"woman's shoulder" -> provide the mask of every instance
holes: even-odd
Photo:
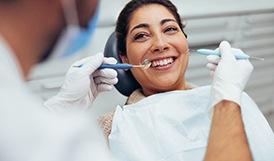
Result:
[[[131,93],[126,102],[126,105],[134,104],[135,103],[147,97],[143,94],[141,89],[137,89],[132,93]]]
[[[115,112],[115,110],[109,112],[105,114],[104,114],[101,116],[100,116],[98,121],[104,133],[104,135],[106,138],[107,139],[111,131],[112,123]]]
[[[188,90],[195,89],[193,88],[199,87],[194,84],[189,82],[186,82],[186,89]]]

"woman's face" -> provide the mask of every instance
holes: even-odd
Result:
[[[141,64],[146,59],[152,60],[152,64],[149,69],[135,68],[131,69],[132,73],[143,89],[144,94],[147,96],[153,94],[167,91],[185,89],[185,80],[184,76],[188,63],[189,55],[187,42],[185,37],[174,17],[164,6],[157,4],[150,4],[142,7],[133,12],[129,25],[126,41],[127,56],[122,58],[122,62],[137,65]]]

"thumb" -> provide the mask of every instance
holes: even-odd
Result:
[[[117,60],[113,57],[107,57],[109,58],[104,58],[103,63],[106,64],[116,64],[117,62]]]
[[[221,55],[221,59],[228,61],[232,61],[236,60],[236,59],[233,53],[232,54],[231,45],[226,41],[222,41],[219,46],[219,50]]]
[[[83,64],[82,69],[83,71],[88,72],[88,76],[89,75],[95,71],[102,63],[104,59],[103,53],[99,53],[94,56],[91,56],[87,58],[85,63]]]

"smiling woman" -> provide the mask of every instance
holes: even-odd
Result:
[[[186,82],[185,75],[188,66],[189,56],[189,50],[187,41],[179,15],[175,6],[168,0],[131,0],[120,13],[116,26],[117,47],[123,63],[136,64],[141,64],[146,59],[150,60],[152,64],[149,68],[145,70],[141,68],[132,68],[130,71],[136,80],[140,84],[141,88],[134,91],[129,97],[124,106],[119,106],[113,111],[101,117],[100,122],[103,128],[108,141],[111,153],[120,160],[158,160],[203,160],[206,152],[207,142],[209,136],[210,126],[212,121],[208,114],[213,105],[210,97],[212,92],[210,86],[198,87]],[[245,94],[243,94],[241,107],[243,114],[243,119],[247,129],[247,136],[252,147],[254,158],[261,157],[260,154],[270,158],[270,149],[274,148],[274,144],[269,145],[269,147],[254,145],[263,145],[257,138],[264,137],[264,133],[256,132],[252,131],[253,128],[263,129],[269,133],[270,138],[273,139],[269,125],[265,122],[263,117],[254,102]],[[249,150],[243,129],[240,141],[247,153],[241,153],[250,158]],[[238,106],[233,99],[229,104],[236,105],[237,117],[240,124],[239,127],[243,127],[241,123],[242,117]],[[248,118],[250,115],[255,116],[256,120],[260,120],[262,124],[256,124]],[[228,44],[228,51],[233,55],[233,51]],[[239,63],[244,63],[251,67],[250,62],[238,62]],[[227,132],[224,137],[217,136],[213,139],[227,137]],[[240,159],[230,158],[230,160],[243,160]],[[265,127],[261,126],[264,123]],[[240,89],[240,96],[242,92]]]
[[[143,60],[148,59],[152,61],[152,67],[147,70],[137,69],[132,69],[131,72],[142,87],[143,93],[147,96],[157,93],[173,90],[182,90],[186,89],[184,74],[188,65],[189,53],[187,52],[188,47],[186,39],[178,23],[171,12],[165,7],[159,4],[153,4],[149,5],[146,5],[134,11],[129,22],[126,40],[126,53],[120,52],[123,63],[140,64]],[[145,16],[150,15],[152,16]]]

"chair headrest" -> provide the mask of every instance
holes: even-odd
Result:
[[[118,73],[118,82],[115,86],[115,87],[119,92],[125,96],[129,96],[133,91],[141,87],[140,85],[133,76],[130,70],[124,71],[126,70],[120,69],[116,69]],[[122,63],[121,58],[120,60],[119,54],[117,48],[117,41],[116,37],[115,32],[113,32],[108,39],[104,49],[104,56],[107,57],[115,57],[113,58],[117,59],[118,63]]]

